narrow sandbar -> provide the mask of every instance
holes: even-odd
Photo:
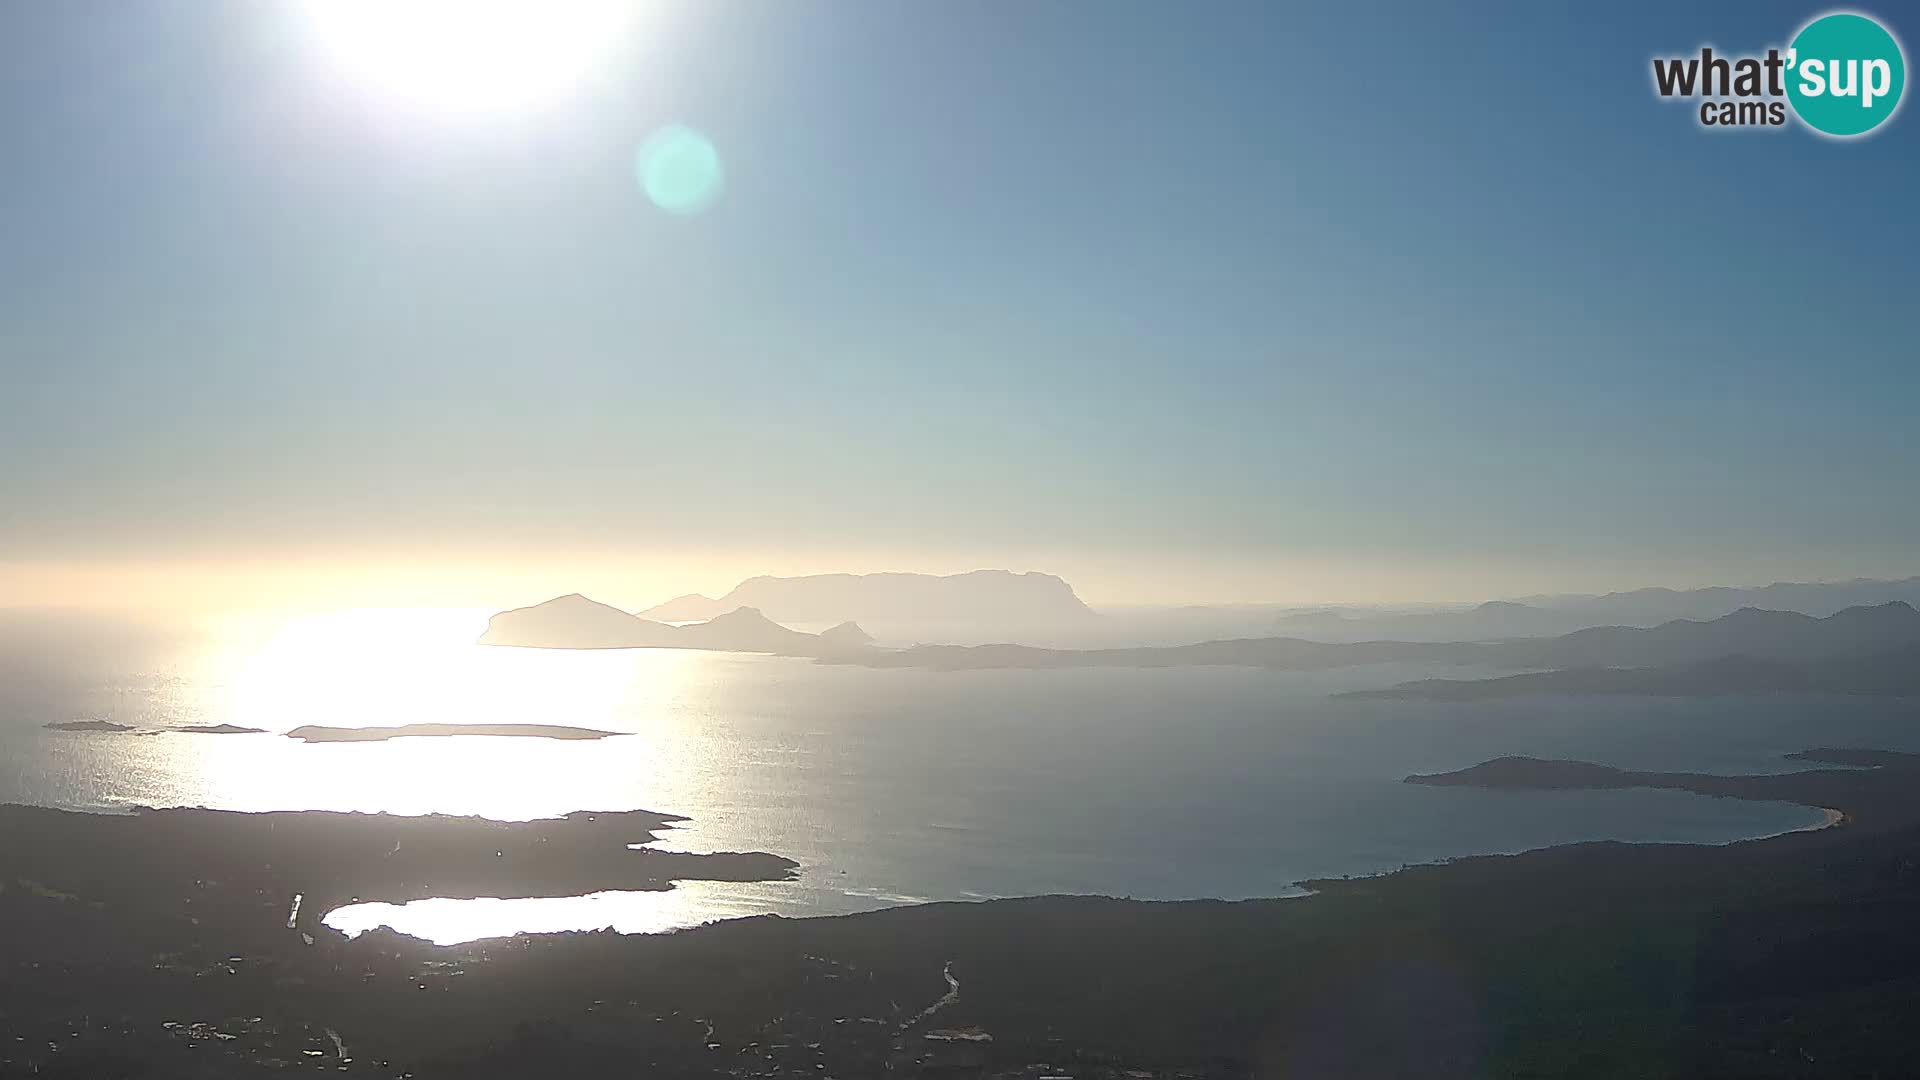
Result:
[[[340,727],[309,725],[287,731],[287,737],[310,743],[330,743],[383,741],[400,738],[469,736],[539,738],[566,740],[596,740],[621,734],[616,732],[565,726],[513,724],[476,724],[472,725],[427,723],[382,727]]]

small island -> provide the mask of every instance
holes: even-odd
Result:
[[[52,722],[44,725],[44,729],[71,732],[114,733],[134,733],[144,736],[167,734],[264,734],[267,730],[223,723],[146,729],[105,720],[92,719],[84,720]]]
[[[310,743],[340,743],[385,741],[402,738],[467,736],[553,739],[560,740],[596,740],[615,736],[622,733],[567,726],[523,724],[465,724],[422,723],[397,726],[355,728],[313,725],[302,726],[287,732],[287,737]]]

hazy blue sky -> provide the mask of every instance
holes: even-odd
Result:
[[[357,564],[486,577],[502,567],[639,603],[763,570],[1034,568],[1062,572],[1094,599],[1470,597],[1546,589],[1920,572],[1915,291],[1920,122],[1910,108],[1871,140],[1829,143],[1800,130],[1714,134],[1651,94],[1649,56],[1781,44],[1819,5],[1063,3],[699,3],[650,9],[627,53],[552,108],[485,119],[403,108],[351,80],[305,39],[297,10],[264,3],[131,0],[0,6],[0,606],[65,588],[299,567],[349,577]],[[674,218],[647,203],[631,174],[636,145],[671,122],[705,131],[727,168],[726,193],[705,215]],[[1889,7],[1895,33],[1920,34],[1920,14]]]

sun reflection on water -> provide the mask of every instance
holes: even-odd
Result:
[[[639,806],[579,806],[569,802],[583,787],[562,782],[567,773],[584,773],[588,791],[630,790],[637,798],[655,777],[617,777],[613,763],[645,762],[651,771],[678,764],[685,703],[703,671],[702,654],[662,649],[589,653],[478,646],[485,611],[356,610],[293,620],[263,636],[242,634],[207,651],[200,661],[200,700],[185,711],[199,723],[264,729],[268,736],[231,735],[165,739],[171,803],[247,810],[326,809],[370,812],[471,814],[508,821],[553,816],[581,809],[627,809]],[[373,727],[418,723],[566,725],[618,732],[619,753],[581,754],[576,747],[537,738],[448,737],[355,744],[302,745],[279,736],[300,726]]]
[[[748,885],[685,881],[669,892],[521,900],[449,900],[341,913],[342,929],[384,922],[445,942],[557,928],[668,929],[741,914],[838,914],[916,900],[1092,891],[1155,898],[1276,895],[1298,878],[1372,872],[1408,862],[1590,839],[1723,842],[1809,824],[1809,810],[1657,792],[1555,793],[1527,801],[1537,814],[1451,792],[1446,814],[1433,814],[1427,791],[1398,783],[1407,772],[1508,752],[1661,762],[1670,748],[1675,768],[1723,769],[1729,743],[1750,772],[1775,766],[1774,754],[1835,735],[1831,717],[1809,736],[1798,708],[1677,703],[1654,710],[1593,702],[1494,712],[1470,725],[1440,725],[1328,705],[1328,691],[1436,673],[1409,669],[1329,677],[1207,670],[1016,672],[978,678],[821,665],[800,659],[671,650],[546,651],[476,646],[485,611],[357,611],[226,633],[219,641],[112,655],[69,695],[42,705],[26,699],[18,723],[0,723],[0,800],[79,809],[151,806],[458,814],[520,820],[586,810],[653,810],[688,818],[653,846],[695,852],[766,851],[800,863],[796,880]],[[623,733],[595,742],[468,737],[309,745],[280,734],[304,723],[362,727],[423,722],[561,724]],[[1901,745],[1901,717],[1867,704],[1842,719],[1850,740]],[[110,719],[132,731],[49,731],[46,720]],[[224,723],[266,730],[254,735],[191,734],[167,729]]]
[[[306,724],[372,726],[433,720],[466,723],[529,723],[560,714],[588,726],[608,720],[627,689],[626,665],[577,663],[579,656],[558,651],[478,647],[472,643],[485,626],[483,613],[461,611],[355,610],[296,620],[284,625],[261,646],[225,660],[232,679],[226,722],[283,730]]]
[[[226,724],[263,730],[261,735],[165,735],[128,741],[122,761],[146,778],[129,801],[254,811],[310,809],[412,815],[440,813],[519,821],[580,811],[641,809],[694,814],[693,833],[734,851],[765,847],[730,832],[746,822],[698,822],[702,809],[736,779],[737,770],[712,735],[729,666],[748,658],[677,650],[562,651],[476,646],[488,613],[480,610],[348,610],[269,626],[236,627],[191,659],[186,675],[159,689],[146,721],[157,726]],[[791,884],[684,881],[665,891],[506,899],[428,899],[405,904],[357,904],[328,913],[324,922],[351,936],[383,924],[442,945],[529,932],[611,928],[627,934],[667,931],[781,908]],[[567,725],[619,733],[599,742],[468,736],[309,745],[283,736],[299,726],[372,727],[415,723]]]
[[[779,883],[743,883],[688,881],[664,891],[609,891],[579,896],[512,899],[427,899],[402,904],[366,903],[335,909],[322,922],[351,938],[383,926],[444,946],[525,933],[607,930],[628,934],[668,932],[768,911],[777,903]]]

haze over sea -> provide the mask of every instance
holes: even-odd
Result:
[[[7,666],[0,681],[0,800],[85,809],[150,806],[468,814],[521,820],[583,810],[653,809],[690,818],[661,845],[691,851],[766,850],[802,863],[797,882],[683,884],[672,893],[522,901],[428,901],[400,911],[379,904],[341,912],[333,924],[352,931],[383,922],[442,942],[542,928],[661,930],[744,913],[837,914],[905,902],[1084,892],[1158,899],[1287,895],[1301,879],[1378,872],[1409,863],[1586,840],[1722,842],[1816,825],[1821,815],[1802,807],[1716,800],[1672,791],[1502,793],[1402,785],[1406,773],[1459,768],[1503,753],[1575,758],[1637,768],[1737,772],[1780,771],[1779,754],[1819,745],[1920,749],[1911,704],[1888,700],[1547,698],[1461,705],[1328,699],[1331,693],[1436,674],[1472,676],[1475,670],[1382,665],[1308,674],[1225,668],[940,672],[828,666],[791,658],[665,650],[567,652],[474,646],[485,611],[357,611],[260,627],[151,636],[95,633],[67,618],[6,615]],[[364,726],[426,722],[565,724],[624,733],[592,743],[468,737],[311,746],[277,734],[304,724]],[[99,718],[143,729],[226,723],[269,730],[256,736],[50,731],[45,723]]]

